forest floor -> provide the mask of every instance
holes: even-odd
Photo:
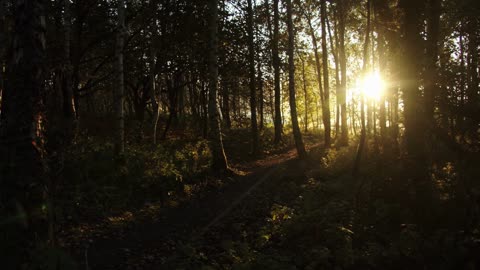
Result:
[[[232,158],[235,173],[231,175],[216,175],[209,181],[216,181],[215,178],[223,183],[215,188],[179,202],[170,200],[160,203],[148,203],[142,208],[135,211],[127,211],[121,215],[109,217],[95,224],[82,224],[64,234],[62,241],[72,251],[74,259],[81,269],[193,269],[202,268],[204,263],[192,262],[192,259],[202,261],[202,256],[219,256],[233,243],[233,239],[241,238],[260,229],[261,225],[267,222],[273,208],[280,205],[282,198],[286,197],[292,201],[301,194],[290,188],[290,181],[304,182],[308,171],[312,168],[312,160],[307,162],[297,159],[296,150],[288,147],[260,159],[240,163],[237,156]],[[319,144],[306,147],[319,157],[322,151]],[[233,262],[223,262],[228,265]]]
[[[80,182],[93,188],[80,190],[82,196],[73,200],[75,208],[67,214],[73,216],[58,234],[59,246],[70,254],[58,260],[56,269],[84,269],[89,270],[120,269],[145,270],[166,269],[231,269],[235,270],[260,269],[476,269],[474,265],[480,265],[480,229],[476,222],[476,203],[462,196],[462,188],[468,182],[464,179],[480,179],[480,172],[475,158],[472,163],[452,161],[450,154],[439,160],[431,170],[432,178],[427,196],[417,196],[416,182],[409,179],[408,163],[387,152],[365,155],[361,163],[360,177],[352,177],[352,169],[357,143],[353,142],[347,147],[326,149],[318,143],[318,135],[305,136],[310,159],[303,161],[298,159],[291,141],[279,147],[264,145],[264,155],[256,159],[249,154],[249,137],[244,133],[238,132],[227,135],[226,148],[234,173],[224,174],[213,172],[192,175],[180,181],[180,190],[172,189],[163,200],[155,188],[143,187],[130,195],[120,196],[119,201],[128,203],[109,208],[101,205],[101,200],[93,198],[92,191],[104,190],[111,198],[111,184],[97,180],[104,172],[90,173],[91,180]],[[142,183],[143,179],[121,188],[128,191]],[[134,154],[129,161],[139,160]],[[100,163],[95,159],[87,164]],[[110,162],[103,167],[112,168]],[[74,216],[75,209],[80,213]]]

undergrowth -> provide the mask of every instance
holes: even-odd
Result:
[[[171,261],[169,267],[188,269],[196,268],[201,269],[471,269],[480,254],[480,227],[478,221],[471,220],[472,201],[466,199],[462,190],[465,181],[471,183],[473,191],[479,187],[472,184],[473,177],[478,173],[478,169],[463,170],[460,166],[465,163],[450,159],[438,160],[436,165],[429,169],[429,196],[419,199],[404,160],[393,159],[385,154],[369,154],[362,162],[361,176],[357,179],[352,177],[351,170],[355,147],[326,150],[308,170],[294,179],[288,177],[266,186],[247,202],[243,209],[253,209],[246,213],[239,211],[222,227],[211,233],[204,242],[191,245],[185,259],[180,262],[176,260]],[[260,205],[267,205],[266,209],[258,209]],[[422,209],[429,209],[428,214]]]
[[[56,201],[62,208],[57,210],[57,218],[73,222],[99,218],[139,207],[146,203],[157,202],[164,203],[168,198],[190,192],[193,186],[205,180],[210,163],[211,155],[207,141],[203,140],[189,142],[184,140],[171,141],[153,146],[149,144],[132,144],[126,147],[124,155],[119,159],[114,158],[112,144],[97,141],[91,137],[86,136],[76,141],[71,150],[65,163],[64,174],[65,183],[57,183],[62,190]]]

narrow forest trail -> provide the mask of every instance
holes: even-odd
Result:
[[[211,192],[200,198],[194,198],[176,207],[166,207],[155,211],[155,218],[150,218],[134,222],[115,233],[115,227],[110,228],[110,232],[101,234],[90,238],[83,244],[77,245],[75,257],[77,262],[81,263],[81,269],[168,269],[173,260],[183,260],[180,255],[185,253],[185,247],[221,244],[212,242],[216,239],[221,242],[224,237],[218,234],[219,228],[225,227],[232,222],[231,218],[241,211],[245,212],[245,203],[254,200],[253,205],[248,205],[249,211],[269,211],[274,198],[257,199],[261,197],[275,196],[270,191],[281,186],[281,182],[287,179],[304,178],[308,166],[306,162],[297,159],[295,149],[244,164],[239,164],[235,167],[243,171],[246,175],[237,175],[221,189]],[[268,205],[260,205],[266,201],[269,201]],[[310,147],[318,148],[318,144]]]

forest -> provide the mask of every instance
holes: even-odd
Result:
[[[334,270],[372,269],[480,269],[480,0],[0,0],[0,269],[11,270],[201,269],[276,269]]]

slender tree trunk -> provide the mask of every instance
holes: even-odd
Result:
[[[263,80],[263,76],[261,68],[261,60],[259,57],[257,64],[258,81],[259,99],[259,105],[258,112],[260,116],[260,120],[259,129],[262,130],[264,126],[264,93]]]
[[[339,66],[338,47],[337,32],[335,29],[335,40],[332,35],[330,23],[327,15],[326,17],[326,22],[330,43],[331,50],[333,57],[334,55],[335,73],[336,95],[336,110],[335,119],[336,117],[335,126],[335,138],[339,138],[340,128],[340,102],[341,90],[340,73]],[[334,39],[336,42],[336,46],[334,46]]]
[[[0,59],[0,67],[4,67],[6,63],[5,54],[6,49],[5,44],[8,44],[7,37],[6,18],[6,14],[7,10],[6,1],[2,0],[0,0],[0,45]],[[4,89],[5,81],[5,73],[3,68],[0,68],[0,117],[1,119],[2,104],[1,100]]]
[[[322,76],[320,58],[319,54],[318,49],[317,39],[315,34],[315,30],[312,24],[311,19],[305,12],[304,15],[306,17],[309,28],[310,36],[311,36],[314,53],[315,61],[316,73],[319,90],[320,101],[322,109],[322,121],[324,125],[325,129],[327,125],[325,115],[325,105],[323,88],[322,83]]]
[[[361,159],[364,151],[366,138],[366,132],[365,109],[365,100],[363,92],[360,97],[361,99],[360,105],[361,117],[361,131],[360,140],[354,164],[353,173],[353,177],[358,177],[360,166]],[[362,73],[366,75],[368,68],[368,50],[370,39],[371,15],[370,17],[371,11],[371,0],[367,0],[367,27],[365,36],[365,40],[363,54],[363,62]]]
[[[421,224],[425,224],[432,218],[431,214],[432,188],[430,178],[427,169],[427,163],[425,153],[425,130],[426,132],[425,117],[422,108],[425,105],[421,101],[420,80],[419,82],[420,69],[420,65],[418,61],[422,56],[422,49],[423,41],[421,35],[422,15],[422,2],[415,0],[407,0],[402,3],[401,7],[404,12],[403,29],[404,31],[403,44],[404,55],[402,56],[404,60],[402,74],[402,81],[404,116],[406,156],[404,165],[408,170],[407,178],[415,184],[414,187],[415,196],[412,201],[414,208],[415,217]]]
[[[380,132],[381,142],[382,148],[386,146],[387,135],[386,118],[387,111],[386,110],[386,95],[382,94],[380,98],[379,105],[379,116]],[[379,27],[378,30],[378,46],[379,68],[379,74],[385,74],[386,70],[386,63],[387,65],[385,46],[385,41],[384,30]]]
[[[71,13],[70,0],[64,0],[64,25],[65,29],[64,38],[64,57],[65,61],[64,66],[64,71],[63,102],[63,107],[64,113],[67,123],[66,128],[70,138],[72,130],[74,127],[74,122],[76,118],[73,98],[72,77],[71,50],[71,26],[72,22]]]
[[[209,101],[208,94],[209,92],[206,85],[204,81],[202,79],[201,88],[201,94],[200,92],[202,103],[202,129],[203,137],[205,138],[209,138]]]
[[[480,108],[479,105],[479,87],[480,79],[478,70],[479,64],[478,57],[479,59],[479,39],[480,37],[478,31],[480,18],[477,13],[476,15],[471,15],[468,17],[469,21],[467,26],[467,30],[469,39],[468,46],[468,55],[470,56],[470,60],[468,64],[468,90],[467,95],[468,99],[467,110],[468,123],[467,121],[468,134],[473,138],[470,139],[478,140],[479,132],[478,134]],[[437,19],[437,16],[434,17]]]
[[[308,131],[308,109],[309,111],[308,102],[307,83],[305,68],[305,62],[302,58],[302,80],[303,84],[304,100],[304,111],[305,115],[304,124],[304,132],[307,133]]]
[[[322,57],[323,71],[324,81],[323,79],[324,87],[324,108],[323,115],[324,113],[325,135],[325,147],[330,147],[331,143],[331,131],[330,100],[329,95],[330,97],[329,78],[328,55],[327,46],[326,35],[326,0],[321,0],[321,14],[322,36]]]
[[[274,143],[276,144],[280,143],[282,135],[283,129],[282,125],[281,102],[280,74],[280,68],[279,47],[279,9],[278,4],[279,0],[273,0],[274,22],[274,29],[272,45],[273,62],[274,74],[274,85],[275,107],[275,113],[274,122],[275,132]]]
[[[296,105],[295,88],[295,74],[294,51],[294,38],[293,13],[291,0],[286,0],[287,12],[287,20],[288,42],[288,47],[287,51],[288,57],[289,83],[289,97],[291,117],[293,133],[297,151],[298,156],[303,159],[307,157],[307,155],[303,141],[301,132],[299,127],[298,120]]]
[[[258,103],[259,125],[259,130],[262,130],[264,127],[264,85],[262,69],[262,63],[261,54],[257,53],[257,74],[258,94]],[[255,34],[258,40],[260,40],[260,33],[257,23],[254,28],[255,30]],[[259,52],[261,51],[261,44],[257,43],[255,47],[255,49]],[[254,0],[253,5],[256,6],[256,2]],[[253,15],[253,11],[252,9],[252,13]]]
[[[114,90],[115,118],[115,129],[114,150],[116,155],[122,155],[124,151],[125,143],[124,132],[125,134],[124,125],[124,87],[124,42],[126,30],[125,29],[125,0],[118,0],[118,5],[117,9],[118,15],[117,29],[116,60],[116,76],[117,74],[116,82],[116,86]]]
[[[45,203],[46,168],[44,158],[45,153],[43,136],[45,120],[45,111],[42,99],[45,95],[44,80],[46,32],[44,9],[45,1],[41,0],[16,0],[15,5],[15,16],[13,38],[13,45],[8,70],[8,78],[2,99],[2,114],[0,126],[0,218],[2,222],[0,230],[2,265],[3,269],[33,269],[35,266],[30,265],[34,249],[45,243],[47,232],[46,214],[40,209]]]
[[[248,47],[249,53],[248,57],[249,65],[249,77],[250,99],[251,127],[252,145],[252,151],[253,155],[259,155],[259,139],[257,119],[257,108],[255,74],[255,56],[254,37],[253,14],[253,9],[252,0],[247,0],[248,5],[247,10],[247,23],[248,43]]]
[[[393,87],[392,98],[392,108],[393,113],[392,122],[392,135],[393,145],[396,150],[398,150],[399,146],[399,95],[399,91],[398,87]]]
[[[273,52],[272,48],[273,42],[273,29],[271,17],[271,8],[269,0],[265,0],[264,4],[266,8],[266,19],[269,43],[268,44],[268,49],[270,53],[268,61],[268,71],[271,75],[273,72]],[[275,119],[274,108],[274,94],[272,90],[274,90],[274,87],[272,87],[272,81],[269,79],[266,80],[266,84],[268,91],[268,107],[269,105],[270,114],[273,120]]]
[[[340,0],[338,5],[339,11],[338,25],[339,39],[338,54],[339,52],[339,61],[341,77],[339,100],[341,108],[341,133],[342,133],[340,145],[348,145],[348,134],[347,111],[347,104],[346,100],[347,94],[347,60],[345,46],[345,29],[346,11],[345,0]]]
[[[460,103],[458,107],[456,118],[456,130],[460,132],[463,139],[464,137],[464,120],[465,98],[466,77],[465,74],[465,48],[464,33],[462,28],[459,37],[459,47],[460,53],[459,51],[460,63],[460,79],[459,77],[460,83]]]
[[[218,66],[217,62],[218,56],[218,5],[217,0],[208,0],[210,14],[209,19],[209,48],[208,59],[209,81],[208,115],[209,129],[208,134],[212,155],[212,169],[217,170],[227,170],[228,166],[227,159],[224,151],[219,114],[219,110],[217,102],[218,74]]]
[[[441,0],[429,0],[428,5],[427,30],[427,49],[426,51],[427,57],[425,85],[425,121],[430,127],[434,122],[434,112],[435,98],[437,90],[436,82],[438,50],[439,27],[440,19]]]
[[[150,46],[149,69],[149,79],[150,99],[152,110],[153,115],[152,119],[153,129],[153,145],[157,145],[157,134],[159,117],[160,111],[159,112],[160,107],[157,100],[157,95],[155,77],[155,73],[156,60],[155,62],[156,50],[154,44],[156,29],[153,25],[152,27],[151,34]],[[153,23],[154,26],[157,23]]]
[[[404,113],[405,123],[405,135],[407,150],[410,155],[417,157],[423,147],[422,137],[423,128],[421,124],[420,109],[420,93],[418,79],[419,70],[418,63],[415,59],[420,59],[420,49],[418,45],[421,44],[419,20],[419,5],[418,1],[413,0],[409,0],[404,3],[403,9],[405,13],[404,17],[404,27],[405,35],[404,40],[405,60],[403,74],[403,81],[408,83],[403,84]]]
[[[224,111],[223,116],[225,123],[226,128],[229,129],[231,128],[231,124],[230,107],[230,103],[229,99],[230,93],[230,83],[225,82],[222,89],[223,89],[223,100],[222,98],[223,104],[223,109]]]

